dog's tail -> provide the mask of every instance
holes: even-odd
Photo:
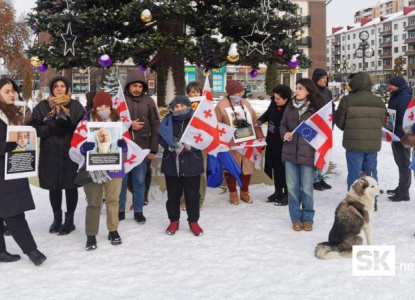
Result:
[[[315,256],[319,259],[325,259],[323,260],[339,258],[340,256],[340,254],[338,250],[336,249],[337,247],[332,245],[328,242],[324,242],[318,244],[315,249]]]

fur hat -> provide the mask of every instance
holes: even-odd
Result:
[[[112,110],[113,105],[111,96],[109,93],[101,91],[96,94],[93,100],[93,108],[95,108],[102,105],[106,105],[109,106]]]
[[[229,80],[231,81],[228,81],[226,86],[225,89],[227,94],[229,95],[233,95],[244,91],[244,88],[242,84],[238,81],[234,80]]]
[[[389,82],[389,84],[397,87],[400,88],[405,85],[407,84],[405,80],[402,76],[395,76],[397,77],[392,77]]]

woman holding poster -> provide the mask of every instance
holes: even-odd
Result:
[[[5,154],[14,150],[17,146],[17,142],[6,142],[7,128],[10,125],[22,125],[23,121],[23,116],[14,104],[15,99],[18,89],[17,85],[10,79],[4,78],[0,80],[0,262],[12,262],[20,259],[20,255],[13,255],[7,252],[4,237],[5,226],[2,220],[4,220],[8,227],[12,236],[22,250],[36,266],[40,265],[46,260],[46,256],[39,251],[33,237],[25,217],[25,211],[33,210],[35,207],[27,178],[10,180],[6,182],[4,177],[5,163]]]
[[[49,233],[58,233],[58,235],[65,235],[70,233],[75,230],[74,221],[74,214],[78,200],[78,193],[77,186],[73,183],[76,177],[78,166],[70,159],[69,154],[70,144],[74,130],[85,113],[83,106],[77,101],[71,100],[70,96],[68,79],[59,76],[52,79],[49,87],[50,91],[50,95],[47,100],[43,100],[34,108],[31,121],[31,125],[36,128],[37,134],[40,139],[39,172],[40,187],[49,190],[50,202],[53,210],[54,220],[49,229]],[[67,211],[65,215],[65,221],[62,226],[62,190],[65,189]]]
[[[236,129],[231,147],[236,143],[243,142],[251,140],[260,139],[264,137],[260,127],[254,127],[257,121],[257,117],[253,109],[248,100],[242,98],[244,91],[242,84],[238,81],[234,80],[229,80],[225,88],[227,96],[217,104],[215,110],[218,121],[229,125],[233,125]],[[240,199],[247,203],[252,203],[252,200],[249,194],[249,187],[251,175],[253,174],[255,169],[254,164],[251,160],[246,158],[236,150],[231,150],[232,155],[242,170],[240,178],[243,184],[241,188]],[[236,188],[236,179],[226,172],[225,174],[226,181],[229,191],[230,204],[238,205],[239,201]]]

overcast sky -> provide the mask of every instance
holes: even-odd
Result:
[[[370,6],[376,4],[378,0],[333,0],[327,7],[327,24],[328,34],[332,33],[331,32],[331,28],[337,26],[345,26],[353,24],[353,16],[356,11],[362,8]],[[36,0],[14,0],[16,10],[19,15],[22,13],[28,13],[35,5]],[[258,0],[251,0],[254,1],[260,1]]]

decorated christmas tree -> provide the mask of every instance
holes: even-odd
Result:
[[[116,61],[123,61],[131,57],[143,71],[150,67],[157,71],[157,92],[159,105],[164,105],[167,77],[173,77],[176,94],[185,92],[184,62],[193,63],[208,70],[228,64],[249,65],[254,69],[250,75],[255,78],[260,63],[279,63],[294,69],[299,65],[307,67],[309,61],[298,48],[296,42],[302,35],[301,18],[296,15],[299,6],[287,0],[164,0],[160,1],[146,0],[122,0],[118,1],[100,0],[38,0],[35,10],[29,17],[28,24],[39,32],[47,32],[50,36],[50,44],[36,44],[28,50],[29,57],[37,56],[53,68],[60,69],[76,67],[99,66],[108,67]]]
[[[403,56],[398,56],[400,57],[395,58],[394,62],[395,64],[394,68],[392,72],[392,76],[404,76],[405,74],[403,67],[404,63],[404,59]]]
[[[103,81],[103,91],[107,92],[113,96],[115,96],[116,95],[118,91],[119,83],[118,79],[117,74],[114,69],[113,69],[110,75],[106,76],[106,80]]]

